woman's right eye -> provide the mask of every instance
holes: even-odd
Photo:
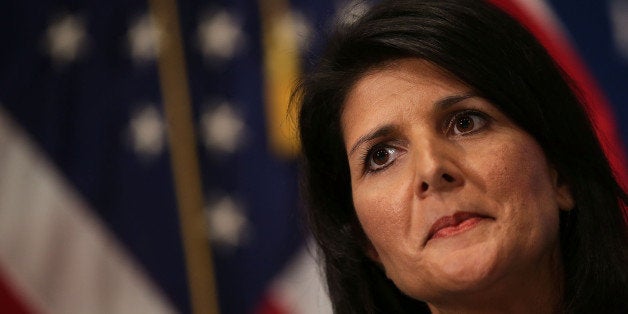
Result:
[[[397,158],[400,153],[398,149],[390,146],[377,146],[372,149],[367,156],[365,163],[367,172],[378,171],[383,169],[390,165]]]

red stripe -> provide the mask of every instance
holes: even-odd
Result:
[[[279,303],[275,301],[273,297],[267,296],[262,299],[262,300],[255,309],[255,314],[288,314],[288,313]]]
[[[13,288],[2,271],[0,271],[0,308],[2,313],[23,314],[35,313],[26,305]]]
[[[527,12],[511,0],[488,0],[516,18],[531,31],[566,72],[575,82],[582,92],[591,118],[596,128],[597,135],[601,142],[620,183],[624,188],[628,188],[628,169],[626,165],[626,158],[621,139],[618,133],[615,119],[613,117],[611,107],[602,91],[587,69],[584,63],[560,31],[556,29],[551,29],[551,23],[547,23],[535,18],[534,12]]]

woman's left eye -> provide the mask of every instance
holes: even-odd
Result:
[[[488,118],[483,114],[479,112],[473,111],[464,111],[455,114],[449,121],[447,129],[447,133],[453,135],[463,135],[467,134],[472,133],[479,130],[485,126],[488,122]]]

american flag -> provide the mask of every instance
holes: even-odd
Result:
[[[330,307],[300,219],[294,118],[287,103],[292,82],[307,69],[321,46],[324,35],[338,19],[352,20],[368,8],[369,2],[341,0],[211,0],[207,1],[144,0],[122,1],[25,0],[0,2],[0,244],[0,313],[331,313]],[[578,1],[560,0],[493,0],[526,23],[587,92],[599,129],[609,146],[615,146],[611,157],[620,177],[626,178],[625,145],[628,133],[628,2],[624,0]]]

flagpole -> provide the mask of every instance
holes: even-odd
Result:
[[[172,165],[186,265],[192,313],[215,314],[219,313],[213,274],[213,267],[205,217],[203,210],[203,199],[193,123],[189,90],[177,10],[176,0],[149,0],[150,9],[157,25],[159,48],[158,66],[162,97],[165,110]]]
[[[300,146],[296,130],[297,113],[296,108],[290,106],[291,93],[300,71],[298,36],[295,30],[294,18],[291,14],[289,0],[259,0],[262,35],[264,66],[264,85],[265,105],[269,138],[271,149],[277,156],[290,159],[296,156]]]

